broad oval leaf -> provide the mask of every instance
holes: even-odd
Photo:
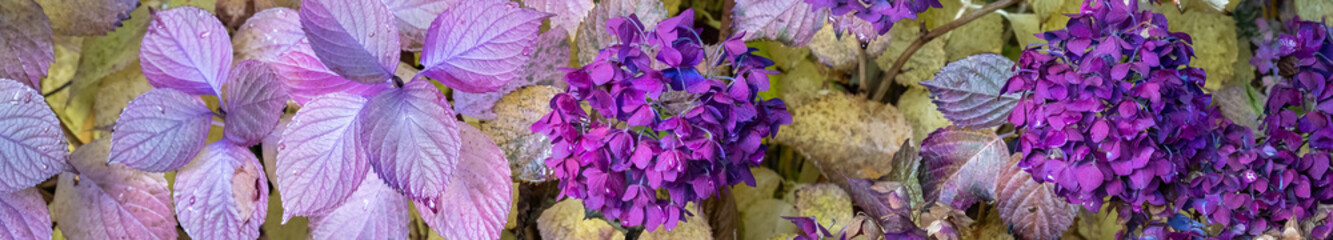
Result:
[[[510,204],[513,198],[511,190],[513,184],[503,152],[481,131],[466,124],[459,127],[463,142],[462,162],[439,199],[414,202],[422,217],[431,228],[447,239],[499,239],[503,230],[510,211]]]
[[[814,10],[812,5],[803,0],[738,0],[732,12],[732,22],[737,32],[746,32],[744,37],[746,41],[763,38],[776,40],[789,46],[798,47],[803,46],[810,41],[828,17],[829,11],[825,9]]]
[[[298,11],[286,8],[279,7],[264,10],[255,14],[247,20],[235,34],[232,43],[238,60],[254,59],[270,63],[279,61],[279,56],[299,45],[309,45],[300,24]]]
[[[59,178],[54,199],[50,207],[53,218],[59,224],[62,234],[68,239],[177,239],[177,223],[173,213],[173,203],[170,198],[168,183],[163,174],[142,172],[119,164],[109,164],[105,161],[111,148],[109,139],[103,138],[87,143],[74,151],[70,162],[81,174],[62,173]]]
[[[152,85],[157,88],[170,88],[197,95],[210,95],[220,93],[221,86],[228,78],[228,70],[233,58],[232,46],[227,30],[217,18],[207,11],[189,6],[156,12],[141,45],[140,56],[142,71]]]
[[[515,78],[523,63],[527,62],[534,49],[538,31],[542,21],[551,15],[530,9],[516,7],[517,3],[495,0],[477,0],[463,2],[439,15],[432,23],[426,37],[421,60],[425,68],[420,74],[436,80],[458,91],[476,93],[495,91]]]
[[[843,94],[829,94],[791,110],[792,124],[784,127],[777,134],[776,141],[793,147],[810,157],[816,165],[825,171],[837,172],[846,177],[874,179],[884,176],[890,170],[896,169],[891,161],[904,142],[911,139],[913,131],[910,124],[898,109],[893,106],[869,100],[863,97]]]
[[[222,99],[227,113],[225,121],[224,136],[228,139],[240,146],[252,146],[258,143],[274,129],[280,117],[288,99],[287,91],[274,72],[267,64],[254,60],[244,60],[232,69],[231,78],[223,89]]]
[[[1028,172],[1021,169],[1018,165],[1021,155],[1015,153],[998,174],[995,183],[996,205],[1000,217],[1009,226],[1013,233],[1025,239],[1044,240],[1058,239],[1067,228],[1071,226],[1078,209],[1077,205],[1070,204],[1061,197],[1055,194],[1053,183],[1037,183]]]
[[[132,100],[121,114],[113,129],[111,153],[109,163],[120,163],[133,168],[150,172],[163,172],[177,169],[187,164],[204,146],[212,119],[212,113],[199,98],[174,89],[159,88],[151,90]]]
[[[181,220],[181,225],[193,239],[256,239],[259,235],[259,228],[265,220],[268,206],[268,183],[259,161],[249,149],[235,145],[225,139],[211,144],[200,154],[198,159],[180,170],[176,176],[173,198],[176,204],[177,217]]]
[[[371,97],[388,88],[391,83],[366,84],[346,79],[326,67],[316,56],[307,44],[303,44],[295,49],[282,54],[278,61],[270,63],[289,90],[290,98],[299,104],[303,104],[318,96],[338,92],[353,94],[365,97]]]
[[[1012,69],[1014,62],[999,54],[988,53],[974,55],[948,64],[938,72],[933,80],[919,82],[929,90],[933,101],[944,116],[957,125],[977,129],[999,126],[1007,122],[1008,115],[1016,105],[1020,97],[1017,93],[1001,94],[1002,87],[1014,73]]]
[[[536,44],[534,54],[527,62],[523,64],[516,79],[507,83],[497,91],[482,93],[455,92],[454,97],[455,110],[461,114],[487,120],[493,120],[497,117],[496,112],[492,109],[503,96],[523,87],[537,85],[562,86],[564,73],[559,69],[569,67],[570,50],[567,35],[559,31],[548,31],[539,35]]]
[[[555,15],[551,18],[550,30],[556,30],[553,32],[565,32],[567,36],[573,36],[577,31],[578,26],[594,7],[593,0],[523,0],[524,6],[540,11],[550,13]]]
[[[18,80],[36,89],[40,89],[41,80],[46,74],[50,65],[54,60],[54,54],[51,23],[47,16],[42,13],[42,7],[32,0],[0,0],[0,78]]]
[[[434,19],[447,9],[456,5],[462,0],[382,0],[394,16],[400,37],[401,45],[401,49],[407,51],[421,51],[423,43],[429,27]]]
[[[378,0],[303,0],[299,14],[301,25],[315,54],[329,69],[345,78],[363,83],[371,84],[384,83],[392,77],[400,57],[398,31],[394,24],[394,19],[386,6]]]
[[[343,93],[335,93],[316,98],[298,111],[282,134],[276,163],[277,187],[281,194],[285,221],[294,216],[316,216],[325,214],[337,207],[361,185],[369,169],[367,156],[359,135],[361,127],[358,116],[367,101],[361,97]]]
[[[549,104],[551,99],[557,94],[562,93],[562,89],[546,86],[532,86],[515,91],[509,94],[498,103],[495,109],[500,116],[494,121],[488,121],[480,125],[480,129],[494,140],[497,145],[503,150],[508,161],[511,171],[517,179],[532,182],[542,182],[555,177],[551,169],[545,164],[545,160],[551,156],[552,152],[551,141],[547,136],[532,131],[530,127],[544,115],[552,111]]]
[[[5,223],[5,227],[0,229],[0,238],[7,239],[50,239],[53,231],[51,227],[51,216],[41,194],[36,187],[7,193],[0,193],[0,223]]]
[[[66,166],[65,161],[68,156],[66,140],[58,119],[39,92],[19,82],[0,78],[0,167],[0,192],[11,192],[31,187],[60,172]]]
[[[607,22],[612,18],[628,16],[632,14],[637,16],[644,25],[644,29],[655,29],[656,24],[666,18],[668,13],[662,1],[654,0],[603,0],[598,3],[584,20],[578,31],[576,41],[579,52],[578,58],[581,63],[588,64],[598,55],[599,50],[612,44],[618,42],[618,38],[610,33],[607,29]]]
[[[371,165],[379,176],[390,186],[401,191],[411,199],[432,199],[440,196],[451,176],[455,174],[455,167],[459,160],[460,145],[459,126],[444,96],[429,81],[418,80],[409,82],[402,88],[385,90],[370,100],[360,114],[362,126],[361,132]]]
[[[130,12],[139,7],[140,1],[132,0],[85,0],[81,1],[59,0],[36,0],[42,7],[42,11],[51,18],[51,27],[56,34],[71,36],[90,36],[106,34],[121,26],[121,22],[130,18]]]
[[[936,201],[952,206],[956,209],[964,209],[981,199],[990,199],[993,195],[993,181],[1010,156],[1004,140],[991,132],[982,130],[971,130],[953,126],[932,132],[922,143],[920,153],[922,160],[922,173],[918,177],[927,203]]]
[[[352,195],[347,199],[346,203],[339,206],[327,215],[313,218],[311,224],[312,232],[310,236],[314,239],[408,239],[409,228],[409,210],[408,199],[388,186],[373,173],[366,175],[364,180]]]

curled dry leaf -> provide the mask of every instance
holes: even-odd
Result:
[[[549,104],[551,98],[564,90],[548,86],[531,86],[509,93],[495,105],[495,110],[499,116],[496,120],[483,123],[480,128],[487,135],[491,137],[504,153],[515,178],[531,182],[542,182],[553,178],[552,171],[545,165],[545,160],[551,156],[551,142],[545,135],[532,132],[529,128],[536,121],[551,111]]]
[[[981,199],[990,199],[993,195],[993,181],[1009,157],[1008,149],[1003,139],[988,131],[971,130],[952,126],[934,132],[923,141],[920,154],[922,158],[922,174],[918,176],[927,202],[940,202],[958,209],[964,209]]]
[[[601,49],[620,40],[615,36],[610,34],[606,29],[608,19],[626,16],[633,14],[637,16],[644,25],[644,29],[655,29],[656,24],[667,17],[667,11],[661,1],[653,0],[604,0],[597,4],[584,20],[578,31],[576,39],[577,48],[580,49],[578,56],[579,63],[588,64],[598,55],[597,49]]]
[[[944,116],[959,126],[977,129],[994,127],[1007,123],[1009,114],[1017,103],[1020,96],[1016,93],[1004,94],[1000,93],[1004,85],[1013,74],[1014,62],[999,54],[986,53],[975,55],[950,63],[940,70],[933,80],[919,83],[930,90],[932,99]]]
[[[570,198],[559,202],[542,212],[537,221],[538,227],[542,239],[564,240],[569,239],[594,239],[621,240],[625,239],[624,233],[618,231],[604,220],[596,218],[585,218],[586,210],[582,200]]]
[[[1058,239],[1065,230],[1071,225],[1078,210],[1077,205],[1070,204],[1053,192],[1053,183],[1036,183],[1029,173],[1018,167],[1022,155],[1014,154],[1006,165],[997,176],[995,181],[996,207],[1001,218],[1009,226],[1013,233],[1025,239],[1041,240],[1050,239]]]
[[[889,161],[898,150],[902,143],[910,138],[912,134],[911,126],[895,107],[867,100],[863,97],[840,94],[830,94],[792,110],[793,123],[778,133],[777,141],[796,148],[809,157],[827,173],[836,172],[848,177],[873,179],[881,177],[892,167]]]
[[[816,221],[822,226],[826,226],[830,231],[837,232],[841,230],[853,219],[854,215],[851,196],[841,188],[834,184],[828,183],[820,183],[805,186],[796,190],[795,195],[795,203],[799,216],[815,217]]]

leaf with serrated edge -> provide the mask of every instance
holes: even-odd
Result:
[[[1029,173],[1018,167],[1021,156],[1015,153],[1002,169],[995,180],[996,207],[999,211],[999,215],[1015,234],[1025,239],[1044,240],[1051,240],[1058,239],[1061,235],[1072,223],[1079,208],[1075,205],[1069,204],[1061,197],[1054,193],[1053,183],[1036,183]]]
[[[389,87],[390,83],[366,84],[346,79],[326,67],[315,55],[308,44],[302,44],[283,54],[271,65],[289,90],[290,97],[299,104],[303,104],[318,96],[330,93],[341,92],[359,95],[365,97],[370,97]]]
[[[155,88],[170,88],[197,95],[214,95],[219,93],[222,85],[227,80],[228,70],[233,58],[232,46],[226,29],[217,18],[205,10],[193,7],[180,7],[155,13],[147,34],[144,36],[140,52],[141,66],[145,75]]]
[[[339,205],[356,190],[367,173],[369,168],[367,156],[359,135],[361,127],[358,116],[367,101],[359,96],[341,93],[335,93],[316,98],[299,110],[282,134],[277,157],[277,176],[278,188],[282,195],[285,222],[293,216],[314,216],[326,214]]]
[[[367,84],[384,83],[392,77],[400,57],[399,36],[393,17],[386,6],[380,0],[303,0],[299,14],[301,25],[316,56],[330,69],[344,78]]]
[[[957,209],[964,209],[981,199],[990,199],[993,195],[993,180],[1008,159],[1008,149],[1003,139],[991,132],[966,129],[954,126],[932,132],[922,143],[920,154],[922,158],[922,173],[918,176],[927,202],[938,202],[952,206]]]
[[[252,146],[259,143],[276,125],[288,98],[287,90],[279,81],[276,75],[268,65],[256,60],[241,61],[232,71],[231,78],[223,89],[222,99],[227,113],[225,121],[224,136],[228,139],[240,146]]]
[[[173,197],[176,203],[177,216],[181,221],[181,225],[193,239],[256,239],[259,235],[259,228],[265,220],[268,206],[268,183],[261,164],[251,151],[224,140],[209,144],[195,161],[183,168],[177,173]]]
[[[130,18],[130,12],[140,5],[139,1],[133,0],[85,0],[81,1],[61,0],[36,0],[42,7],[42,11],[51,18],[51,27],[57,34],[73,36],[82,36],[103,35],[121,26],[121,22]]]
[[[343,238],[366,239],[408,239],[409,211],[408,199],[383,183],[374,173],[366,175],[366,178],[345,203],[333,210],[327,215],[313,218],[311,224],[312,232],[310,236],[314,239],[334,239]]]
[[[803,0],[738,0],[732,13],[733,20],[732,22],[737,32],[745,32],[745,41],[764,38],[778,41],[791,46],[803,46],[810,41],[817,31],[821,28],[828,15],[828,10],[823,9],[817,10],[812,10],[813,6]]]
[[[72,154],[70,161],[81,174],[62,173],[59,178],[54,198],[50,207],[53,218],[59,225],[64,236],[71,239],[177,239],[177,225],[167,181],[162,174],[142,172],[119,164],[107,164],[106,159],[110,150],[110,139],[102,138],[83,145]]]
[[[6,223],[5,228],[0,228],[0,238],[9,239],[49,239],[52,233],[51,218],[41,193],[36,187],[7,193],[0,193],[0,222]]]
[[[456,92],[454,95],[456,111],[461,114],[487,120],[493,120],[497,117],[496,112],[492,109],[503,96],[523,87],[537,85],[562,86],[564,73],[560,68],[568,68],[570,51],[567,35],[557,31],[548,31],[539,35],[533,56],[522,66],[516,79],[512,80],[495,92],[479,93]]]
[[[977,129],[995,127],[1007,122],[1008,116],[1019,100],[1018,93],[1002,94],[1001,88],[1013,74],[1013,62],[1002,55],[986,53],[974,55],[948,64],[936,74],[934,80],[920,82],[920,84],[930,90],[932,99],[944,116],[957,125]]]
[[[538,31],[542,21],[551,15],[530,9],[516,7],[517,3],[494,0],[478,0],[463,2],[439,15],[432,23],[426,37],[421,60],[425,68],[420,74],[436,80],[457,91],[476,93],[495,91],[517,77],[522,64],[528,61],[534,49]]]
[[[523,0],[524,6],[540,11],[554,14],[551,20],[550,29],[556,32],[564,32],[569,36],[575,35],[579,24],[589,13],[593,9],[594,5],[593,0]]]
[[[0,77],[20,81],[36,89],[40,89],[40,83],[54,59],[54,52],[51,25],[50,20],[41,11],[42,7],[32,0],[0,0]]]
[[[463,0],[381,0],[387,5],[389,10],[393,13],[400,36],[401,46],[401,50],[418,52],[421,51],[424,40],[427,33],[427,29],[435,18],[447,9],[456,5]]]
[[[385,90],[370,100],[360,114],[362,126],[361,132],[371,165],[379,176],[390,186],[401,191],[411,199],[432,199],[440,196],[459,162],[460,142],[458,130],[459,126],[444,96],[427,80],[410,81],[402,88]]]
[[[644,29],[655,29],[656,24],[667,17],[668,12],[662,2],[657,0],[603,0],[598,3],[580,25],[576,41],[579,52],[578,58],[580,62],[586,64],[591,62],[598,54],[599,49],[606,47],[613,43],[618,42],[618,38],[607,31],[607,22],[612,18],[628,16],[632,14],[638,17],[644,25]]]
[[[44,100],[41,94],[28,86],[16,81],[0,78],[0,167],[0,192],[11,192],[31,187],[56,174],[66,167],[65,160],[68,155],[66,143],[59,120]]]
[[[154,89],[132,100],[120,116],[113,129],[111,155],[108,162],[124,164],[136,169],[152,172],[162,172],[174,170],[187,164],[204,146],[212,118],[212,113],[199,98],[174,89]]]
[[[255,14],[247,20],[235,34],[232,41],[233,47],[236,52],[236,60],[242,60],[253,59],[271,63],[277,61],[280,55],[300,45],[308,45],[305,34],[300,27],[298,11],[286,8],[279,7],[264,10]]]
[[[464,143],[461,163],[439,199],[434,201],[415,201],[417,209],[430,227],[447,239],[499,239],[509,213],[512,196],[511,188],[513,184],[503,153],[488,137],[479,130],[465,124],[459,127]]]

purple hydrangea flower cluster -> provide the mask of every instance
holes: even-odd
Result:
[[[903,19],[915,19],[918,14],[932,8],[943,8],[939,0],[805,0],[805,2],[811,4],[814,10],[820,10],[829,7],[833,16],[841,16],[852,11],[855,16],[871,23],[878,34],[882,35],[890,31],[894,23]]]
[[[1049,43],[1025,50],[1020,57],[1016,73],[1005,86],[1005,93],[1021,93],[1023,98],[1008,119],[1025,132],[1018,142],[1024,157],[1019,166],[1031,173],[1038,182],[1055,182],[1055,193],[1096,212],[1107,197],[1128,203],[1130,207],[1120,209],[1140,213],[1145,213],[1144,203],[1167,207],[1167,213],[1188,201],[1185,181],[1181,181],[1191,161],[1197,157],[1211,155],[1206,139],[1220,114],[1207,110],[1211,98],[1198,87],[1204,84],[1205,74],[1201,69],[1188,65],[1193,52],[1188,34],[1168,32],[1167,19],[1161,14],[1139,10],[1136,1],[1095,0],[1085,2],[1078,14],[1073,14],[1065,29],[1039,34]]]
[[[1293,33],[1261,38],[1254,43],[1259,47],[1252,62],[1273,84],[1266,106],[1266,114],[1262,127],[1267,136],[1255,146],[1252,134],[1248,130],[1243,133],[1231,125],[1220,138],[1219,158],[1208,164],[1202,175],[1193,181],[1193,197],[1198,198],[1190,205],[1200,212],[1207,214],[1212,222],[1239,229],[1251,235],[1257,235],[1294,217],[1299,220],[1313,215],[1317,207],[1315,203],[1333,200],[1333,171],[1329,171],[1330,165],[1330,152],[1333,148],[1333,122],[1328,118],[1333,111],[1333,88],[1327,87],[1333,80],[1333,61],[1326,57],[1333,53],[1333,39],[1328,38],[1329,27],[1319,23],[1296,20],[1286,24],[1286,28]],[[1329,229],[1322,229],[1326,235]]]
[[[561,195],[585,200],[587,208],[600,211],[603,216],[627,226],[644,226],[649,232],[662,225],[670,231],[683,216],[687,203],[700,201],[716,194],[718,189],[743,182],[755,185],[749,169],[762,161],[767,148],[761,139],[775,136],[780,125],[791,123],[791,117],[781,99],[762,100],[757,93],[768,89],[768,75],[777,72],[763,69],[774,64],[769,59],[751,54],[756,50],[746,47],[740,36],[729,38],[714,53],[723,60],[705,63],[708,55],[697,31],[693,27],[692,10],[686,10],[678,16],[661,21],[654,29],[647,29],[635,15],[612,19],[607,23],[608,29],[621,41],[603,49],[593,62],[581,68],[565,70],[566,92],[556,95],[551,101],[552,111],[532,126],[533,131],[547,135],[552,139],[553,156],[545,161],[560,180]],[[699,67],[715,68],[727,63],[735,74],[731,76],[705,76]]]

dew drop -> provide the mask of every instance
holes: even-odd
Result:
[[[509,2],[505,4],[506,6],[506,8],[511,9],[517,7],[517,3],[513,2]]]
[[[44,170],[49,168],[49,166],[45,164],[43,164],[39,167]]]
[[[285,143],[281,143],[283,144],[280,144],[278,150],[285,150],[286,146],[285,147]]]
[[[199,38],[204,39],[202,38],[206,38],[211,35],[211,32],[207,31],[200,33]]]
[[[117,200],[119,201],[123,201],[125,200],[124,197],[124,193],[119,193],[117,196]]]
[[[370,38],[374,38],[376,34],[376,32],[372,32],[367,36]]]
[[[165,108],[164,108],[160,106],[158,106],[157,109],[161,114],[165,114]]]
[[[27,104],[31,103],[32,97],[25,96],[23,99],[24,104]]]

